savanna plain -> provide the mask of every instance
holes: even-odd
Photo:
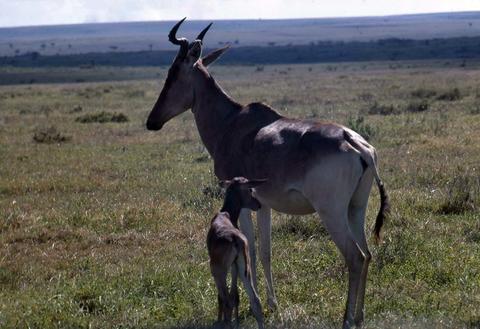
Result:
[[[198,136],[191,111],[173,119],[159,132],[147,132],[143,124],[161,89],[167,68],[93,68],[83,74],[150,74],[156,78],[125,81],[0,86],[0,328],[211,328],[216,318],[216,290],[210,274],[205,240],[210,220],[222,204],[222,193],[213,174],[213,163]],[[380,172],[391,198],[392,213],[384,228],[383,242],[376,246],[370,238],[373,257],[367,282],[365,328],[480,328],[480,64],[446,61],[442,62],[375,62],[332,64],[260,66],[216,66],[211,69],[216,80],[239,102],[265,101],[286,116],[339,122],[351,127],[370,140],[378,151]],[[340,328],[346,298],[347,278],[344,262],[316,215],[299,217],[273,213],[273,272],[279,306],[276,312],[265,311],[268,328]],[[241,292],[241,327],[256,327],[245,294]],[[377,189],[372,191],[366,223],[369,236],[379,205]],[[44,75],[61,73],[70,78],[79,72],[73,69],[44,69]],[[259,264],[259,294],[266,307],[265,285]]]

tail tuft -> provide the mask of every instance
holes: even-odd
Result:
[[[379,189],[380,195],[381,203],[379,211],[376,220],[373,232],[374,234],[376,243],[378,244],[382,241],[381,236],[381,229],[383,225],[385,219],[390,212],[390,203],[388,195],[382,182],[381,182],[377,184]]]
[[[241,236],[240,238],[239,236],[238,242],[239,246],[242,251],[244,259],[245,265],[245,273],[244,273],[246,277],[249,277],[251,272],[250,264],[249,247],[248,243],[245,237]]]

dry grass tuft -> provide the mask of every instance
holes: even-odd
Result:
[[[53,144],[54,143],[63,143],[71,140],[71,136],[64,135],[63,133],[59,132],[55,126],[49,126],[51,127],[38,128],[35,132],[33,136],[33,140],[37,143]]]
[[[82,116],[78,117],[77,117],[75,121],[82,123],[100,123],[115,122],[120,123],[127,122],[129,121],[128,117],[124,114],[120,113],[113,113],[102,111],[102,112],[91,114],[86,114]]]

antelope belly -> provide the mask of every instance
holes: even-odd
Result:
[[[306,199],[304,195],[296,190],[291,189],[285,192],[276,194],[270,193],[266,194],[256,193],[256,196],[262,204],[266,204],[273,209],[279,212],[295,215],[302,215],[309,214],[315,212],[315,211],[308,199]]]

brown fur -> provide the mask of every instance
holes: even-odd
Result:
[[[342,125],[326,122],[286,118],[263,103],[240,104],[227,95],[209,73],[206,67],[222,54],[224,50],[215,51],[202,59],[198,50],[201,43],[197,40],[190,44],[188,52],[184,55],[181,50],[171,67],[179,68],[170,72],[166,84],[147,121],[147,129],[158,130],[170,119],[188,109],[192,110],[201,139],[213,159],[215,175],[222,180],[237,176],[266,178],[268,182],[256,189],[256,196],[264,208],[257,215],[258,230],[260,239],[260,255],[267,283],[268,306],[275,309],[276,303],[271,272],[271,209],[290,214],[306,214],[317,212],[346,261],[349,274],[347,302],[343,327],[348,328],[363,321],[364,298],[369,263],[371,258],[365,234],[365,214],[372,183],[374,177],[379,187],[382,202],[373,233],[378,237],[389,207],[388,197],[379,177],[375,149],[357,133]],[[242,212],[240,218],[242,230],[251,246],[252,274],[255,283],[255,236],[251,219],[248,212]]]
[[[263,183],[263,181],[249,181],[244,178],[237,177],[227,183],[227,190],[223,206],[220,212],[212,219],[210,228],[207,237],[207,246],[210,259],[211,272],[216,284],[218,293],[218,321],[223,321],[228,325],[231,320],[233,311],[235,311],[237,322],[238,320],[238,299],[237,276],[238,274],[242,280],[250,300],[252,310],[257,320],[259,328],[263,328],[263,318],[261,305],[257,294],[253,286],[250,263],[248,243],[246,238],[237,227],[238,217],[241,209],[246,207],[258,210],[260,206],[259,202],[251,194],[249,188]],[[231,270],[232,280],[231,288],[229,293],[226,283],[226,277],[229,270]]]

